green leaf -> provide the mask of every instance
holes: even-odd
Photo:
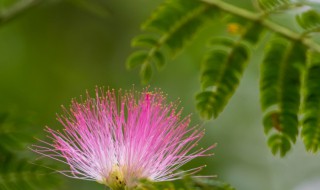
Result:
[[[192,40],[195,35],[203,25],[206,20],[210,15],[208,12],[213,11],[207,7],[203,5],[204,6],[199,6],[199,8],[195,10],[194,9],[193,15],[186,15],[186,19],[188,19],[187,21],[181,20],[181,23],[177,23],[176,27],[171,31],[170,32],[164,35],[168,35],[165,44],[170,50],[171,54],[174,56],[190,41]]]
[[[145,51],[137,51],[130,55],[128,59],[127,58],[126,66],[128,69],[132,69],[138,67],[138,66],[142,66],[144,63],[144,62],[148,61],[149,57],[147,52]]]
[[[271,111],[266,113],[263,118],[263,122],[264,128],[265,133],[267,134],[272,130],[270,129],[275,129],[279,131],[281,130],[280,121],[280,115],[278,111],[276,109],[275,111]]]
[[[246,41],[254,45],[259,42],[260,39],[264,32],[265,28],[259,23],[252,23],[246,30],[242,38]]]
[[[140,182],[138,186],[137,185],[136,190],[176,190],[176,189],[178,190],[177,188],[175,188],[174,184],[170,182],[152,182],[148,180],[140,180]],[[184,189],[180,189],[180,187],[179,190],[182,190]]]
[[[27,144],[33,141],[33,137],[31,135],[27,135],[31,128],[32,124],[28,121],[27,120],[14,115],[6,112],[5,112],[0,115],[2,121],[0,123],[0,149],[3,150],[15,151],[18,150],[23,150]]]
[[[225,62],[227,62],[228,58],[228,52],[220,49],[217,49],[207,54],[207,56],[205,59],[205,64],[203,64],[203,71],[201,77],[201,79],[202,89],[206,90],[205,89],[213,85],[219,80],[219,75],[216,73],[219,73],[223,68]]]
[[[190,176],[183,176],[183,181],[182,179],[181,184],[175,185],[169,181],[165,182],[153,182],[146,180],[141,180],[137,188],[135,189],[140,190],[235,190],[235,188],[234,188],[227,183],[215,179],[209,178],[194,178]]]
[[[204,118],[209,119],[212,117],[216,118],[221,113],[231,97],[234,93],[239,83],[244,71],[250,57],[250,53],[247,45],[253,45],[258,42],[264,30],[262,26],[258,23],[249,23],[244,29],[244,31],[239,39],[236,41],[228,38],[214,39],[209,43],[213,46],[213,50],[207,54],[202,65],[201,84],[203,92],[199,93],[196,97],[197,103],[197,108],[200,112],[200,115]]]
[[[186,176],[184,179],[184,186],[185,186],[187,190],[226,190],[236,190],[232,186],[225,182],[210,178],[193,178],[189,176]]]
[[[42,166],[40,162],[32,163],[27,160],[26,153],[23,151],[26,150],[26,146],[31,143],[34,139],[30,133],[34,129],[30,126],[34,126],[34,118],[29,118],[30,116],[22,113],[23,117],[16,113],[11,113],[4,112],[4,114],[0,114],[3,119],[0,123],[0,189],[7,190],[32,190],[53,189],[57,189],[59,181],[57,175],[53,175],[51,171]]]
[[[320,13],[317,11],[312,9],[307,11],[306,11],[296,16],[297,23],[303,28],[308,31],[310,32],[314,30],[318,29],[319,32],[320,28]]]
[[[280,88],[279,89],[278,85],[280,78],[280,74],[281,64],[282,62],[286,62],[284,59],[285,56],[288,43],[287,41],[281,38],[277,39],[273,39],[273,40],[269,45],[268,43],[267,49],[265,53],[263,62],[261,68],[260,90],[261,94],[261,102],[262,110],[266,110],[269,107],[278,103],[278,96]]]
[[[138,36],[133,39],[132,38],[131,45],[134,47],[150,47],[157,46],[158,40],[157,42],[157,38],[156,40],[155,37],[147,35],[142,35]]]
[[[140,71],[140,75],[142,80],[142,84],[143,83],[145,84],[149,82],[152,76],[152,68],[150,63],[147,63],[143,64]]]
[[[156,69],[161,70],[164,66],[166,61],[163,51],[167,48],[169,55],[174,56],[183,49],[186,45],[204,25],[204,23],[218,13],[214,7],[197,0],[166,0],[152,15],[143,25],[142,30],[153,32],[157,35],[152,35],[158,37],[147,37],[151,35],[143,35],[135,38],[131,41],[133,46],[146,48],[148,58],[147,62],[150,64],[156,64]],[[140,67],[146,67],[141,62]],[[142,80],[146,83],[146,76]],[[133,65],[139,65],[138,63]]]
[[[165,58],[163,54],[159,51],[156,51],[154,54],[154,60],[156,64],[156,66],[158,70],[162,70],[164,68],[165,64]]]
[[[140,50],[142,51],[133,52],[135,53],[131,54],[127,61],[126,65],[128,69],[131,69],[141,66],[140,71],[140,76],[143,84],[144,83],[145,84],[149,82],[152,76],[152,68],[151,64],[154,63],[155,63],[158,70],[160,70],[164,67],[165,61],[165,59],[162,53],[158,51],[154,52],[154,53],[153,57],[150,57],[148,53],[146,51]]]
[[[272,39],[267,48],[261,68],[260,94],[261,98],[261,105],[264,112],[264,125],[266,133],[269,133],[272,129],[283,138],[289,138],[294,143],[298,134],[298,114],[300,106],[300,93],[302,72],[301,71],[305,64],[305,48],[299,42],[289,43],[286,39],[277,37]],[[287,143],[284,139],[278,143]],[[281,151],[282,153],[286,153],[288,151]],[[287,145],[283,145],[284,147],[288,147]],[[278,148],[274,149],[278,151]]]
[[[214,112],[215,110],[213,106],[214,106],[215,102],[215,94],[211,91],[205,91],[200,93],[196,95],[197,104],[197,108],[199,111],[202,118],[207,119],[211,119],[214,115],[215,114]]]
[[[234,45],[229,52],[220,49],[216,49],[211,52],[204,61],[202,75],[201,79],[202,85],[204,91],[197,95],[197,106],[202,116],[208,119],[212,116],[216,118],[223,109],[234,92],[239,83],[240,77],[241,77],[249,57],[248,49],[244,45],[239,43]],[[206,96],[206,99],[202,98]]]
[[[269,11],[273,11],[278,9],[289,5],[290,4],[290,0],[258,0],[259,7],[263,10],[268,12]]]
[[[232,26],[232,25],[236,27],[235,31],[228,31],[232,33],[234,32],[239,34],[241,38],[240,38],[239,42],[240,41],[254,45],[259,42],[260,39],[263,34],[264,34],[265,28],[259,21],[253,22],[247,22],[249,21],[245,19],[237,16],[233,16],[228,19],[228,27]]]
[[[51,171],[42,166],[39,162],[35,163],[31,163],[24,159],[20,159],[12,154],[5,155],[0,155],[0,163],[2,164],[0,168],[0,185],[1,189],[6,190],[32,190],[53,189],[57,189],[59,182],[59,178],[57,175],[53,175]]]
[[[282,158],[283,157],[284,157],[289,150],[291,149],[291,145],[290,140],[289,138],[283,135],[279,134],[275,134],[271,136],[268,141],[268,145],[271,149],[271,151],[275,156],[278,152]]]
[[[230,38],[226,37],[217,37],[215,38],[214,38],[210,40],[208,45],[211,47],[214,47],[216,45],[227,47],[230,47],[234,45],[234,40]]]
[[[203,14],[204,9],[209,7],[205,4],[196,0],[167,0],[155,11],[154,11],[150,18],[142,25],[143,30],[155,30],[161,33],[166,33],[170,31],[178,28],[193,19]]]
[[[307,71],[305,76],[304,89],[303,108],[302,110],[303,114],[303,120],[302,137],[307,150],[315,152],[320,149],[320,54],[317,52],[312,52],[310,51],[308,55],[308,66]]]

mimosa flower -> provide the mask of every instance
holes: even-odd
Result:
[[[34,145],[32,150],[44,156],[66,163],[71,169],[67,171],[57,171],[69,177],[81,179],[98,181],[114,190],[121,189],[132,189],[137,186],[140,179],[145,179],[155,182],[168,181],[179,179],[186,174],[190,175],[199,171],[203,166],[184,171],[177,172],[178,168],[196,157],[209,156],[206,152],[214,147],[214,145],[204,149],[199,149],[196,151],[192,151],[204,134],[204,130],[200,127],[196,126],[189,128],[190,116],[181,119],[181,110],[177,110],[177,104],[173,103],[166,104],[166,98],[161,91],[157,90],[152,92],[146,90],[140,93],[132,91],[126,92],[123,95],[120,90],[117,96],[113,89],[105,91],[97,89],[95,98],[90,97],[88,93],[85,101],[78,102],[73,100],[69,111],[64,108],[66,116],[58,116],[58,120],[64,127],[63,131],[59,131],[53,130],[47,127],[46,130],[53,142],[40,141],[47,145],[43,146]]]

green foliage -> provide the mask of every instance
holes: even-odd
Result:
[[[268,145],[271,149],[271,151],[274,155],[278,153],[279,153],[281,157],[284,157],[289,150],[291,149],[291,145],[289,137],[283,134],[275,134],[271,136],[268,141]]]
[[[222,111],[228,100],[234,92],[239,82],[239,79],[243,72],[247,62],[249,55],[247,48],[243,44],[239,43],[240,44],[234,44],[231,46],[229,52],[221,49],[217,49],[211,52],[207,57],[204,62],[204,66],[203,73],[201,78],[203,90],[209,88],[210,86],[209,90],[206,90],[197,95],[196,99],[198,100],[197,106],[202,116],[209,119],[213,116],[213,117],[217,117],[220,112]]]
[[[180,182],[182,183],[174,185],[173,183],[169,182],[161,182],[153,183],[146,180],[141,181],[141,184],[135,189],[138,190],[236,190],[228,184],[224,182],[210,178],[193,178],[189,176],[185,176]]]
[[[147,180],[141,180],[139,186],[134,189],[139,190],[157,190],[161,189],[166,190],[175,190],[176,188],[172,182],[161,182],[153,183]]]
[[[188,178],[188,177],[184,179],[185,183],[185,186],[187,190],[236,190],[232,186],[227,183],[221,181],[208,178]]]
[[[0,149],[2,150],[6,150],[10,151],[15,150],[22,150],[25,148],[26,144],[31,142],[32,141],[32,137],[28,135],[26,135],[29,130],[27,127],[23,127],[23,128],[20,126],[27,126],[28,124],[28,120],[15,117],[6,112],[2,112],[1,114],[0,112]]]
[[[306,11],[296,16],[297,23],[304,29],[308,32],[318,32],[320,28],[320,15],[318,11],[312,9],[307,11]]]
[[[141,66],[140,75],[142,79],[143,84],[144,83],[147,83],[151,78],[152,74],[152,70],[151,65],[150,63],[146,63]]]
[[[274,154],[279,151],[282,157],[290,148],[290,143],[288,146],[288,139],[294,143],[298,134],[298,115],[300,103],[301,72],[305,62],[305,49],[299,42],[291,43],[285,39],[276,37],[271,40],[267,48],[261,68],[261,80],[260,84],[261,98],[261,103],[264,114],[264,122],[265,132],[268,133],[273,129],[275,133],[282,134],[280,135],[274,135],[269,138],[269,144]]]
[[[271,11],[280,9],[284,7],[286,7],[290,4],[290,0],[258,0],[259,7],[263,10],[266,11]]]
[[[131,42],[133,46],[143,47],[147,50],[134,52],[129,58],[127,64],[128,68],[140,67],[144,83],[151,78],[154,62],[162,69],[166,60],[161,47],[168,46],[169,53],[173,54],[182,49],[200,27],[206,24],[205,20],[214,19],[212,12],[218,12],[221,18],[230,18],[230,13],[232,19],[223,19],[232,37],[228,36],[215,37],[210,44],[210,50],[205,56],[201,69],[201,92],[196,95],[197,107],[201,116],[208,119],[218,117],[223,110],[234,93],[238,85],[251,56],[251,51],[260,41],[263,31],[268,30],[277,37],[272,39],[265,52],[261,70],[260,89],[261,95],[261,106],[264,113],[263,122],[265,132],[270,136],[268,143],[273,153],[279,153],[282,157],[289,151],[295,142],[299,132],[298,128],[299,124],[300,102],[303,97],[304,103],[303,114],[304,114],[302,135],[307,149],[314,151],[318,150],[319,134],[318,108],[319,104],[318,85],[312,81],[318,82],[318,64],[310,64],[306,67],[306,53],[308,49],[320,53],[320,47],[309,33],[319,31],[320,20],[319,5],[305,1],[273,0],[255,0],[253,6],[258,8],[258,12],[249,11],[220,0],[203,0],[204,4],[197,0],[166,0],[144,25],[143,29],[152,29],[158,32],[158,35],[143,35],[136,38]],[[283,25],[271,21],[278,20],[281,24],[283,17],[276,18],[280,14],[294,18],[304,31],[299,33]],[[308,11],[291,11],[289,15],[287,10],[294,10],[299,8],[303,5],[309,6]],[[303,74],[308,67],[304,87],[301,86]],[[303,96],[299,93],[305,88]]]
[[[307,150],[315,152],[320,148],[320,54],[317,52],[312,52],[310,51],[308,55],[308,66],[305,78],[304,85],[303,113],[303,123],[302,136]]]
[[[226,39],[214,40],[213,49],[206,57],[203,63],[201,78],[201,82],[203,91],[196,96],[197,102],[197,107],[202,117],[209,119],[212,117],[217,117],[221,113],[231,97],[234,93],[238,85],[250,57],[250,53],[247,46],[251,44],[255,44],[258,40],[263,30],[262,29],[261,25],[254,23],[250,23],[248,27],[242,29],[244,31],[238,40]]]
[[[143,48],[147,49],[143,51],[139,50],[130,55],[127,61],[127,68],[131,69],[140,65],[140,74],[143,83],[149,82],[152,76],[153,71],[156,67],[159,71],[163,68],[165,61],[164,46],[172,56],[176,55],[194,36],[202,27],[206,20],[213,17],[217,14],[217,10],[213,9],[208,5],[196,0],[167,0],[164,4],[159,7],[147,21],[143,24],[142,29],[145,31],[152,31],[156,33],[155,35],[151,35],[145,34],[137,37],[132,40],[132,46]]]
[[[18,158],[14,154],[7,153],[0,156],[1,167],[0,168],[0,186],[2,190],[29,190],[52,189],[56,189],[58,180],[57,175],[48,174],[50,171],[44,167],[37,164],[41,163],[31,163],[25,159]]]
[[[26,146],[33,141],[33,139],[29,132],[30,132],[30,120],[14,116],[11,114],[4,112],[0,114],[0,183],[0,189],[7,190],[25,190],[56,189],[59,180],[56,175],[50,174],[48,169],[42,166],[40,162],[31,163],[25,155],[21,151],[26,149]]]

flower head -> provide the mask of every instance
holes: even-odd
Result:
[[[203,166],[184,171],[176,172],[177,169],[194,158],[209,155],[205,153],[214,146],[192,152],[191,151],[197,144],[204,134],[204,130],[197,125],[189,129],[190,117],[181,118],[181,110],[177,110],[177,104],[172,103],[166,104],[166,98],[162,92],[158,90],[151,92],[146,89],[140,93],[132,91],[122,94],[120,90],[117,96],[114,90],[107,90],[107,91],[96,89],[95,99],[88,95],[85,101],[78,102],[73,100],[69,112],[64,108],[67,116],[58,116],[58,121],[62,124],[64,128],[62,132],[51,129],[47,127],[46,130],[53,142],[50,143],[43,141],[47,146],[40,146],[34,145],[33,150],[40,154],[65,163],[70,167],[70,171],[58,171],[69,177],[81,179],[94,180],[104,184],[108,186],[112,189],[130,189],[136,186],[139,180],[143,179],[147,179],[151,181],[168,181],[181,178],[182,174],[192,174],[200,170]]]

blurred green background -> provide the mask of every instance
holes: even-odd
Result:
[[[108,86],[112,88],[130,89],[134,83],[136,89],[144,88],[140,83],[138,71],[127,71],[125,67],[125,60],[132,50],[130,46],[130,39],[140,33],[140,25],[162,1],[158,0],[137,0],[133,1],[117,0],[99,0],[98,9],[72,0],[48,0],[7,23],[3,23],[0,27],[0,99],[1,111],[7,111],[17,113],[25,117],[32,117],[35,136],[43,138],[40,134],[46,124],[52,128],[61,127],[55,119],[55,113],[61,113],[61,105],[68,105],[71,99],[85,93],[85,90],[94,91],[95,86]],[[256,61],[260,59],[263,46],[257,47],[260,53],[256,54],[245,73],[239,88],[225,110],[218,119],[209,121],[201,120],[195,108],[194,96],[200,89],[199,77],[200,71],[200,61],[205,49],[204,43],[209,34],[225,33],[226,29],[217,23],[217,27],[212,27],[199,34],[193,43],[175,59],[170,61],[162,72],[156,73],[150,84],[151,88],[159,87],[167,94],[169,100],[181,99],[181,107],[184,107],[184,114],[193,113],[192,124],[200,124],[205,126],[207,133],[201,145],[205,147],[214,143],[218,143],[218,147],[213,150],[215,156],[207,158],[199,158],[186,165],[185,168],[207,164],[206,168],[201,171],[200,175],[218,175],[218,179],[229,182],[238,190],[312,190],[305,188],[301,188],[301,184],[306,184],[320,181],[320,166],[319,155],[305,152],[300,138],[295,148],[283,159],[271,155],[267,145],[261,122],[262,117],[259,104],[258,90],[259,66]],[[70,179],[65,179],[65,183],[58,189],[65,190],[69,189],[86,190],[91,189],[104,190],[103,186],[93,182]],[[0,10],[11,4],[14,0],[0,0]]]

